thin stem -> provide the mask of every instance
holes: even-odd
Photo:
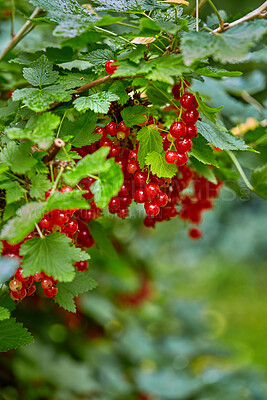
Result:
[[[196,0],[196,30],[198,33],[199,29],[199,8],[200,10],[199,0]]]
[[[264,111],[264,107],[254,98],[246,91],[244,91],[246,90],[242,91],[241,96],[245,101],[255,107],[258,111],[262,113]]]
[[[229,151],[226,151],[229,156],[232,160],[241,177],[248,189],[254,192],[254,188],[249,181],[244,172],[238,160],[232,151],[228,150]]]
[[[175,22],[177,25],[178,21],[178,13],[177,8],[178,7],[174,6],[175,14]]]
[[[51,163],[50,166],[50,172],[52,183],[54,183],[54,178],[53,167]]]
[[[15,37],[14,36],[14,32],[15,18],[15,0],[12,0],[11,7],[12,11],[11,22],[11,38]]]
[[[160,92],[164,97],[168,99],[168,101],[174,105],[177,109],[178,110],[180,111],[179,107],[175,104],[175,101],[174,103],[172,99],[171,99],[162,91],[151,82],[150,81],[150,85]]]
[[[0,57],[0,60],[2,60],[11,49],[23,38],[25,33],[27,32],[29,28],[32,28],[32,26],[36,26],[31,22],[33,21],[28,20],[22,27],[19,31],[12,39],[5,49],[4,50]],[[37,7],[34,11],[29,18],[30,19],[36,18],[42,11],[41,9]]]
[[[64,114],[60,122],[60,123],[57,133],[56,137],[57,139],[61,130],[62,125],[68,111],[69,110],[65,110]]]
[[[224,23],[222,18],[219,12],[214,4],[211,0],[208,0],[208,2],[216,15],[219,21],[219,24],[222,31],[224,30]]]
[[[101,28],[97,26],[94,27],[94,28],[106,33],[111,34],[111,35],[119,38],[123,40],[129,44],[135,47],[136,47],[132,42],[122,36],[118,35],[111,31]]]
[[[204,5],[207,1],[208,0],[200,0],[200,3],[199,0],[196,0],[196,8],[192,11],[191,15],[194,17],[198,16],[197,15],[198,12],[199,14],[199,11]]]
[[[120,25],[129,27],[139,30],[139,27],[129,24],[121,22],[119,22],[115,23]]]
[[[55,191],[56,189],[62,174],[64,170],[64,168],[62,165],[61,167],[55,181],[51,191],[51,196]]]
[[[44,238],[44,237],[37,223],[35,223],[35,226],[37,230],[40,237],[43,238]]]

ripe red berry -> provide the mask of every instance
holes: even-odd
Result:
[[[18,291],[11,291],[11,293],[14,299],[18,300],[22,300],[27,294],[27,292],[25,288],[23,287]]]
[[[103,135],[104,138],[107,134],[106,131],[107,130],[103,127],[96,127],[94,130],[95,133],[99,133],[99,134]]]
[[[43,289],[47,289],[52,287],[53,285],[53,280],[46,277],[44,277],[41,282],[41,285]]]
[[[148,173],[145,171],[140,171],[142,170],[138,171],[137,171],[134,176],[134,181],[137,187],[144,187],[146,185],[146,181],[148,176]]]
[[[76,220],[72,219],[71,218],[65,226],[64,229],[67,234],[71,236],[75,234],[78,229],[78,224]]]
[[[16,291],[17,292],[21,290],[23,286],[23,285],[21,281],[16,279],[12,279],[9,284],[9,287],[12,292]]]
[[[172,124],[170,128],[170,132],[171,136],[175,138],[179,138],[185,136],[186,132],[186,127],[184,123],[180,121],[177,121]]]
[[[154,200],[154,199],[160,192],[160,186],[153,182],[149,182],[151,183],[146,184],[145,189],[146,194],[149,199]]]
[[[144,189],[142,188],[135,190],[134,198],[135,202],[140,203],[144,203],[146,200],[146,193]]]
[[[172,88],[172,92],[174,99],[179,100],[181,95],[180,91],[181,87],[181,85],[179,84],[175,84]]]
[[[185,151],[185,153],[178,153],[178,159],[176,163],[177,166],[182,166],[182,165],[186,164],[186,163],[188,160],[188,155]]]
[[[193,144],[191,140],[191,139],[185,137],[183,140],[176,139],[175,144],[176,148],[179,153],[183,153],[187,152],[192,149]]]
[[[59,226],[63,226],[64,224],[68,222],[69,218],[67,214],[66,215],[65,211],[59,211],[57,215],[54,220],[54,224]]]
[[[114,74],[114,73],[118,67],[119,66],[117,66],[113,64],[117,62],[117,60],[115,59],[111,59],[107,61],[105,65],[105,69],[107,73],[111,75]]]
[[[58,292],[58,288],[54,285],[50,287],[51,288],[44,289],[44,295],[49,298],[55,297]]]
[[[165,157],[165,161],[169,164],[176,164],[176,163],[178,160],[178,152],[176,151],[170,150],[166,152]]]
[[[88,268],[88,262],[86,261],[80,261],[78,262],[77,262],[73,265],[79,270],[77,271],[81,271],[82,272],[87,270]]]
[[[118,126],[118,131],[121,132],[122,132],[126,134],[125,137],[128,137],[130,133],[130,130],[131,128],[125,125],[124,121],[121,121]]]
[[[196,125],[187,125],[186,128],[186,133],[185,137],[191,139],[197,135],[197,129]]]
[[[109,204],[109,208],[113,210],[117,210],[119,209],[121,204],[119,199],[118,197],[114,197],[110,200]]]
[[[202,236],[202,231],[198,228],[191,228],[188,233],[190,238],[197,240],[201,238]]]
[[[152,202],[146,202],[144,206],[146,213],[149,217],[155,217],[159,214],[160,210],[160,207],[156,204],[158,203]]]
[[[147,228],[154,227],[156,222],[155,218],[154,218],[147,216],[146,216],[144,220],[144,224]]]
[[[130,186],[129,182],[125,180],[118,194],[118,196],[126,196],[128,195],[130,190]]]
[[[182,113],[182,117],[183,121],[187,124],[194,125],[197,121],[199,117],[199,115],[198,111],[194,108],[190,108],[188,109]]]
[[[191,107],[197,108],[198,106],[198,104],[195,97],[192,93],[186,93],[181,97],[180,102],[181,106],[186,109],[193,108]]]
[[[50,230],[52,229],[55,223],[54,220],[53,220],[49,218],[45,217],[43,218],[42,218],[39,224],[39,225],[41,229]]]
[[[129,211],[128,208],[123,208],[119,209],[117,214],[118,216],[119,217],[123,219],[127,217],[129,215]]]
[[[136,149],[134,150],[133,150],[129,153],[128,160],[131,161],[137,161],[138,157],[138,150]]]
[[[109,157],[114,157],[112,158],[119,156],[120,152],[120,147],[116,145],[112,145],[109,152]]]
[[[165,207],[167,205],[168,201],[168,197],[166,193],[162,192],[161,192],[157,198],[155,200],[158,206],[161,207]]]
[[[38,273],[35,273],[33,276],[33,280],[36,282],[41,282],[44,277],[44,273],[42,272]]]
[[[73,191],[72,187],[68,186],[64,186],[66,187],[62,187],[60,191],[62,193],[68,192],[72,192]]]
[[[136,162],[129,162],[127,165],[127,170],[129,173],[130,174],[134,174],[139,168],[138,163]]]
[[[117,135],[118,131],[117,124],[114,122],[109,122],[106,127],[106,131],[109,135],[113,136]]]
[[[27,290],[27,296],[30,296],[35,293],[36,289],[36,285],[34,284],[32,284]]]

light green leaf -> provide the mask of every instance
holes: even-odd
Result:
[[[82,196],[85,192],[86,191],[74,190],[71,192],[63,192],[65,193],[57,192],[53,193],[55,194],[50,195],[47,201],[46,212],[55,209],[67,210],[68,209],[89,209],[90,207],[89,203]]]
[[[17,323],[15,319],[11,318],[0,322],[0,352],[5,352],[9,350],[18,348],[18,347],[26,345],[33,342],[34,340],[32,336],[28,331],[21,323]]]
[[[191,151],[190,154],[191,155],[204,164],[211,164],[215,166],[218,166],[214,153],[211,147],[203,136],[199,136],[198,138],[193,138],[193,146]]]
[[[131,127],[140,123],[144,122],[146,119],[147,108],[144,106],[139,105],[135,105],[131,107],[127,107],[122,110],[121,115],[126,126]]]
[[[6,319],[9,319],[10,317],[10,312],[9,310],[5,308],[0,306],[0,321],[2,321]]]
[[[81,97],[77,99],[73,102],[75,108],[79,111],[85,111],[89,109],[93,110],[96,113],[101,113],[105,114],[108,113],[111,102],[119,99],[119,97],[113,93],[109,92],[101,92],[89,96],[87,97]]]
[[[106,63],[109,60],[114,58],[114,53],[109,49],[100,49],[93,51],[88,54],[81,54],[78,58],[89,62],[93,65],[102,65]]]
[[[89,275],[89,271],[83,272],[77,272],[74,279],[70,282],[64,283],[60,283],[57,285],[58,289],[58,293],[55,298],[55,302],[59,304],[59,306],[71,312],[76,313],[76,306],[74,301],[74,297],[77,297],[80,293],[85,293],[97,287],[97,283]]]
[[[104,228],[102,224],[97,221],[93,220],[91,220],[89,224],[89,228],[90,232],[94,239],[97,247],[102,255],[103,255],[110,258],[118,258],[118,255],[109,237],[108,237],[106,229]]]
[[[53,184],[52,183],[45,175],[41,174],[36,174],[38,175],[33,175],[31,178],[31,187],[29,193],[32,199],[33,198],[40,199],[44,199],[45,193],[47,191],[51,189]]]
[[[22,265],[24,273],[27,276],[34,274],[36,272],[44,271],[46,275],[51,275],[57,280],[65,282],[71,282],[75,275],[75,270],[72,263],[82,260],[87,260],[91,257],[85,252],[75,246],[70,238],[63,234],[57,233],[53,233],[42,238],[39,237],[28,240],[21,246],[20,255],[24,256]]]
[[[154,151],[158,153],[162,153],[163,149],[163,139],[159,132],[159,131],[156,130],[148,127],[144,127],[138,132],[137,136],[137,140],[140,142],[139,144],[138,159],[140,167],[140,169],[144,167],[146,162],[146,158],[148,154]]]
[[[8,181],[1,184],[0,183],[0,188],[3,189],[5,189],[6,195],[6,203],[9,204],[17,201],[21,199],[27,191],[27,190],[22,187],[18,182],[19,181]]]
[[[25,68],[23,68],[23,75],[26,80],[32,85],[41,87],[45,85],[49,85],[54,83],[57,79],[59,74],[57,71],[52,71],[53,69],[53,65],[44,54],[38,60],[32,63],[31,67]]]
[[[5,163],[8,164],[13,172],[18,174],[22,174],[30,170],[38,161],[32,157],[31,150],[31,143],[29,142],[20,143],[18,146],[15,142],[10,142],[2,151],[0,155],[0,160]]]
[[[194,72],[198,74],[203,76],[216,77],[234,77],[242,75],[243,73],[239,71],[230,71],[215,67],[207,66],[205,67],[197,68]]]
[[[172,178],[177,172],[177,166],[175,165],[168,164],[165,160],[165,152],[159,153],[155,151],[152,151],[147,155],[146,160],[146,164],[151,166],[151,172],[159,177],[170,178]]]

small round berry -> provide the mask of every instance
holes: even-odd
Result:
[[[69,218],[67,214],[66,215],[65,211],[59,211],[59,212],[54,220],[54,224],[59,226],[63,226],[64,224],[68,222]]]
[[[177,166],[181,166],[187,163],[188,159],[188,154],[186,153],[178,153],[178,159],[176,163]]]
[[[168,197],[166,193],[162,192],[158,195],[160,196],[155,200],[158,206],[161,207],[165,207],[167,205],[168,201]]]
[[[139,168],[138,163],[136,162],[129,162],[127,165],[127,170],[130,174],[134,174]]]
[[[49,298],[55,297],[56,296],[58,292],[58,288],[54,285],[49,288],[45,289],[44,290],[44,295]]]
[[[88,262],[86,261],[80,261],[78,262],[77,262],[73,265],[79,270],[77,271],[83,272],[87,270],[88,268]]]
[[[191,139],[185,137],[183,140],[181,140],[177,139],[175,143],[176,148],[179,153],[183,153],[187,152],[192,149],[193,144],[191,140]]]
[[[99,141],[99,146],[102,147],[110,147],[112,146],[112,142],[109,138],[105,137],[102,137]]]
[[[119,131],[116,136],[117,136],[117,139],[120,140],[120,141],[125,139],[126,138],[126,134],[123,132],[121,132]]]
[[[32,284],[27,290],[27,296],[30,296],[35,293],[36,289],[36,285],[34,284]]]
[[[142,170],[138,171],[137,171],[134,176],[134,181],[137,187],[144,187],[146,185],[146,181],[148,176],[148,173],[145,171],[140,171]]]
[[[181,96],[181,91],[180,93],[181,85],[179,84],[175,84],[172,88],[172,92],[174,99],[179,100]]]
[[[114,197],[110,200],[109,204],[109,208],[113,210],[117,210],[119,209],[121,204],[119,199],[118,197]]]
[[[149,182],[151,183],[146,184],[145,189],[146,194],[149,199],[153,200],[160,192],[160,186],[153,182]]]
[[[73,235],[77,232],[78,228],[78,224],[76,220],[72,219],[71,218],[65,226],[64,229],[68,235],[72,236]]]
[[[109,152],[109,157],[115,157],[119,156],[120,152],[120,147],[116,145],[112,145]]]
[[[144,224],[147,228],[154,227],[156,222],[155,218],[154,218],[147,216],[146,216],[144,220]]]
[[[38,272],[37,274],[36,272],[33,276],[33,280],[36,282],[41,282],[44,277],[44,273],[42,272]]]
[[[46,277],[42,279],[41,284],[42,288],[45,289],[51,288],[53,285],[53,281],[50,279]]]
[[[117,60],[115,59],[111,59],[107,61],[105,65],[105,69],[107,73],[111,75],[115,73],[115,72],[118,67],[118,66],[113,64],[117,62]]]
[[[181,97],[180,102],[181,106],[186,109],[193,108],[198,108],[198,104],[195,97],[192,93],[186,93]]]
[[[182,113],[182,117],[183,121],[187,124],[194,125],[197,121],[199,117],[199,115],[198,111],[194,108],[190,108],[188,109]]]
[[[94,132],[100,134],[104,137],[107,135],[106,130],[104,127],[96,127],[94,130]]]
[[[118,194],[118,196],[126,196],[128,195],[130,190],[130,186],[129,182],[125,180]]]
[[[25,288],[23,287],[18,291],[13,291],[11,292],[14,299],[15,298],[17,300],[22,300],[27,294],[27,292]]]
[[[63,193],[68,192],[72,192],[73,190],[71,186],[66,186],[62,188],[61,188],[60,192]]]
[[[39,224],[39,225],[41,229],[50,230],[52,229],[55,223],[52,219],[44,217],[45,218],[42,218]]]
[[[116,136],[118,132],[117,124],[114,122],[109,122],[106,127],[106,130],[107,134],[108,134],[112,136]]]
[[[23,284],[24,279],[22,275],[23,271],[24,270],[20,267],[19,267],[16,272],[14,278],[17,280],[21,281]]]
[[[150,217],[155,217],[159,214],[160,210],[160,207],[156,204],[158,203],[152,202],[146,202],[144,206],[146,214]]]
[[[197,240],[201,238],[202,236],[202,231],[198,228],[191,228],[188,233],[190,238]]]
[[[172,124],[170,128],[170,134],[175,138],[177,138],[185,136],[186,132],[186,127],[184,123],[180,121],[177,121]]]
[[[142,188],[135,190],[134,198],[135,202],[140,203],[144,203],[146,200],[146,194],[144,189]]]
[[[22,282],[20,280],[14,279],[10,281],[9,286],[10,290],[13,292],[17,292],[21,290],[23,286]]]
[[[195,125],[187,125],[186,128],[186,133],[185,137],[190,139],[194,138],[197,134],[197,126]]]
[[[124,219],[129,215],[129,211],[128,208],[123,208],[117,211],[119,212],[117,213],[118,217]]]
[[[169,164],[176,164],[176,163],[178,160],[178,152],[176,151],[170,150],[166,152],[165,157],[165,161]]]
[[[118,130],[119,132],[123,132],[127,135],[125,136],[128,137],[130,133],[130,130],[131,128],[125,125],[124,121],[121,121],[118,126]]]
[[[136,149],[134,150],[133,150],[129,153],[128,160],[131,161],[137,161],[138,157],[138,150]]]

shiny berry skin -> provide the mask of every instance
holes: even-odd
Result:
[[[54,220],[53,220],[49,218],[43,217],[45,218],[42,218],[39,224],[39,225],[41,229],[50,230],[52,229],[55,223]]]
[[[128,195],[126,196],[124,196],[120,198],[121,208],[127,208],[130,204],[131,206],[132,200],[132,198]]]
[[[31,288],[31,286],[33,282],[33,277],[31,276],[27,276],[29,277],[25,277],[22,283],[23,283],[23,285],[27,290],[30,286]]]
[[[157,198],[155,200],[156,204],[160,207],[165,207],[167,205],[168,201],[168,197],[166,193],[162,192],[161,192]]]
[[[107,61],[105,65],[105,69],[107,73],[111,75],[115,73],[115,72],[118,67],[119,66],[114,65],[112,65],[118,61],[115,59],[111,59]]]
[[[181,85],[179,84],[177,84],[172,87],[172,92],[174,99],[179,100],[181,95],[180,88],[181,90]]]
[[[197,129],[196,125],[187,125],[186,128],[186,133],[185,137],[191,139],[197,135]]]
[[[130,174],[134,174],[139,168],[138,163],[136,162],[129,162],[127,165],[127,170]]]
[[[120,152],[120,147],[116,145],[112,145],[109,152],[109,157],[114,157],[112,158],[119,156]]]
[[[183,121],[187,124],[194,125],[197,121],[199,117],[199,115],[198,111],[194,108],[190,108],[188,109],[182,113],[182,117]]]
[[[88,268],[88,262],[86,261],[80,261],[78,262],[77,262],[73,265],[79,270],[77,271],[83,272],[87,270]]]
[[[118,130],[119,132],[123,132],[127,135],[125,136],[128,137],[130,133],[130,127],[127,127],[124,122],[125,121],[121,121],[118,126]]]
[[[56,296],[58,292],[58,288],[54,285],[49,288],[45,289],[44,290],[44,295],[49,298],[55,297]]]
[[[123,219],[127,217],[129,215],[129,211],[128,208],[120,208],[122,209],[118,210],[118,214],[117,212],[118,217]]]
[[[33,280],[36,282],[41,282],[44,277],[44,273],[42,272],[38,273],[35,273],[33,276]]]
[[[52,189],[51,189],[46,192],[45,193],[45,199],[49,199],[47,198],[51,195]]]
[[[149,199],[154,200],[154,199],[160,192],[160,186],[153,182],[149,182],[151,183],[146,184],[145,189],[146,194]]]
[[[57,215],[57,216],[54,220],[55,225],[63,226],[64,224],[68,222],[69,218],[65,212],[64,211],[60,211]]]
[[[99,133],[100,134],[104,137],[107,135],[106,130],[104,127],[96,127],[94,130],[95,133]]]
[[[134,176],[134,181],[137,187],[144,187],[146,185],[146,181],[148,176],[148,173],[145,171],[137,171]]]
[[[46,277],[42,279],[41,284],[42,288],[45,289],[51,288],[53,285],[53,281],[50,279]]]
[[[188,154],[186,153],[178,153],[178,159],[176,163],[177,166],[181,166],[187,163],[188,159]]]
[[[22,282],[21,281],[16,279],[12,279],[9,284],[9,287],[12,292],[17,292],[21,290],[23,286]]]
[[[106,127],[106,131],[109,135],[113,136],[117,135],[118,131],[117,124],[114,122],[109,122]]]
[[[202,236],[202,231],[198,228],[191,228],[188,233],[190,238],[197,240],[201,238]]]
[[[22,286],[21,290],[17,291],[13,291],[11,292],[13,297],[17,300],[22,300],[27,294],[27,292],[25,288],[23,287]]]
[[[27,290],[27,296],[30,296],[35,293],[36,289],[36,285],[34,284],[32,284]]]
[[[17,280],[21,281],[23,284],[24,279],[22,275],[23,271],[24,270],[20,267],[19,267],[16,272],[14,278]]]
[[[112,142],[109,138],[105,137],[102,137],[99,141],[99,146],[102,147],[110,147],[112,146]]]
[[[172,124],[170,128],[170,132],[171,136],[175,138],[179,138],[185,136],[186,132],[186,127],[184,123],[180,121],[177,121]]]
[[[146,202],[144,206],[146,214],[150,217],[155,217],[159,214],[160,210],[160,208],[157,204],[156,202]]]
[[[133,150],[129,153],[128,160],[131,161],[137,161],[138,157],[138,150],[136,149],[134,150]]]
[[[191,140],[191,139],[185,137],[183,140],[181,140],[177,139],[175,143],[176,148],[179,153],[183,153],[187,152],[192,149],[193,144]]]
[[[118,194],[118,196],[127,196],[129,193],[130,189],[130,185],[128,181],[124,181],[124,182]]]
[[[114,210],[118,210],[120,208],[121,204],[121,203],[118,197],[114,197],[110,200],[109,204],[109,208]]]
[[[181,106],[185,109],[193,108],[198,108],[198,104],[195,97],[192,93],[186,93],[181,97],[180,102]]]
[[[73,191],[72,187],[68,186],[64,186],[66,187],[61,188],[60,192],[63,193],[68,192],[72,192]]]
[[[78,224],[76,220],[72,219],[71,218],[65,226],[64,229],[67,234],[71,236],[75,234],[77,232],[78,228]]]
[[[145,227],[150,228],[155,226],[156,220],[154,218],[147,216],[146,216],[144,220],[144,226],[147,226]]]
[[[169,164],[176,164],[176,163],[178,160],[178,152],[176,151],[170,150],[166,152],[165,157],[165,161]]]
[[[146,200],[146,193],[144,189],[142,188],[135,190],[134,198],[135,202],[140,203],[144,203]]]

